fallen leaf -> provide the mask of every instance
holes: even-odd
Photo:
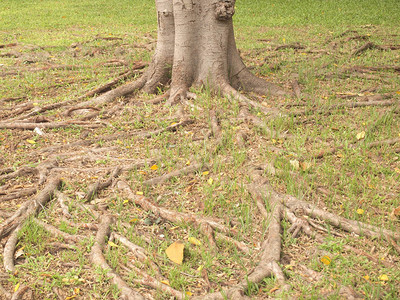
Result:
[[[400,206],[396,208],[395,208],[392,213],[393,213],[394,216],[400,216]]]
[[[205,171],[201,174],[205,176],[209,174],[209,171]]]
[[[167,255],[168,258],[172,261],[180,265],[182,264],[183,258],[184,244],[178,241],[170,245],[165,251]]]
[[[201,241],[200,241],[194,237],[189,237],[188,240],[191,244],[198,246],[202,245],[201,244]]]
[[[368,281],[369,281],[370,278],[369,275],[366,275],[362,277],[364,278],[364,279]]]
[[[138,191],[137,190],[136,195],[143,195],[143,192],[142,191]]]
[[[298,170],[300,168],[300,164],[298,160],[291,160],[289,161],[291,166],[296,170]]]
[[[163,280],[160,282],[166,285],[170,286],[170,284],[168,280]]]
[[[108,245],[110,245],[112,247],[119,247],[119,246],[111,241],[108,241]]]
[[[24,255],[24,251],[22,250],[26,247],[24,246],[22,247],[18,250],[16,251],[14,255],[15,259],[19,258],[20,256]]]
[[[207,181],[209,185],[212,185],[214,180],[211,178],[210,177]]]
[[[363,132],[359,132],[356,136],[357,140],[360,140],[365,138],[365,133],[366,135],[365,131],[361,131]]]
[[[124,199],[123,204],[127,204],[129,201],[130,200],[125,200]]]
[[[20,286],[20,283],[16,283],[18,284],[14,287],[14,292],[17,292]]]
[[[33,140],[27,139],[26,141],[31,144],[35,144],[37,143]]]
[[[157,170],[158,168],[159,167],[155,164],[156,165],[153,165],[149,168],[152,170]]]
[[[273,293],[278,290],[279,290],[279,287],[276,287],[276,286],[268,291],[270,292],[268,293]]]
[[[388,275],[384,274],[383,274],[379,276],[379,280],[387,282],[385,281],[389,281],[389,279]]]
[[[328,265],[332,264],[331,263],[331,259],[330,257],[325,255],[326,256],[323,256],[320,260],[323,264]]]
[[[362,209],[358,209],[356,210],[357,214],[362,215],[364,212],[364,210]]]
[[[311,166],[311,163],[307,162],[300,162],[300,166],[303,171],[304,171],[308,170]]]
[[[187,291],[185,292],[188,297],[189,295],[189,297],[193,295],[194,294],[189,291]]]

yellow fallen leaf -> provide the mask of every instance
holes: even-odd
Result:
[[[395,172],[400,174],[400,169],[399,168],[395,168],[394,170]]]
[[[362,277],[364,278],[364,279],[368,281],[369,281],[370,278],[369,275],[366,275]]]
[[[169,125],[171,126],[173,126],[179,123],[176,122],[174,122]]]
[[[136,195],[143,195],[143,192],[142,191],[138,191],[137,190]]]
[[[201,265],[197,268],[197,272],[198,270],[199,272],[203,270],[204,266],[205,265]]]
[[[170,286],[170,284],[168,280],[163,280],[160,282],[166,285]]]
[[[330,257],[325,255],[326,256],[323,256],[320,260],[323,264],[328,265],[332,264],[331,263],[331,259]]]
[[[276,142],[276,139],[273,139],[271,140],[273,144],[276,144],[277,140]]]
[[[110,245],[112,247],[119,247],[119,246],[111,241],[108,241],[108,245]]]
[[[400,95],[400,91],[396,91],[396,93]]]
[[[31,144],[35,144],[37,143],[33,140],[27,139],[26,141]]]
[[[130,200],[125,200],[124,199],[123,204],[127,204],[129,201]]]
[[[73,296],[69,296],[64,299],[67,300],[68,300],[76,298],[76,295],[71,295]]]
[[[31,104],[33,104],[33,106],[38,106],[40,104],[35,102]]]
[[[366,135],[365,131],[361,131],[363,132],[359,132],[356,136],[357,140],[360,140],[365,138],[365,133]]]
[[[281,288],[278,287],[276,286],[274,287],[268,291],[270,292],[268,293],[273,293]]]
[[[362,209],[358,209],[356,210],[357,214],[362,215],[364,212],[364,210]]]
[[[209,185],[212,185],[214,180],[211,178],[210,177],[207,181]]]
[[[400,206],[396,208],[395,208],[392,213],[393,213],[394,216],[400,216]]]
[[[303,171],[304,171],[308,170],[311,166],[311,163],[307,162],[300,162],[300,166]]]
[[[167,255],[168,258],[172,261],[180,265],[182,264],[183,260],[183,258],[184,244],[178,241],[170,245],[165,251]]]
[[[203,174],[205,176],[211,173],[208,171],[204,171]]]
[[[190,291],[187,291],[185,292],[188,297],[189,295],[189,297],[193,295]]]
[[[149,168],[152,170],[157,170],[158,168],[158,166],[157,165],[153,165]]]
[[[191,163],[189,159],[186,163],[187,166],[188,164],[188,167]]]
[[[14,292],[17,292],[20,286],[20,283],[16,283],[18,284],[14,287]]]
[[[384,281],[389,281],[389,279],[388,275],[384,274],[383,274],[379,276],[379,280]]]
[[[298,160],[291,160],[289,161],[291,166],[296,170],[298,170],[300,166],[300,164]]]
[[[191,244],[198,246],[202,245],[201,244],[201,241],[200,241],[194,237],[189,237],[188,240]]]

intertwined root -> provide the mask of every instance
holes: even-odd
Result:
[[[0,226],[0,238],[7,240],[3,250],[5,270],[12,273],[16,272],[14,255],[20,232],[25,223],[31,219],[52,234],[63,239],[66,243],[57,246],[67,248],[78,245],[83,236],[68,234],[51,225],[35,218],[51,199],[56,198],[65,220],[72,226],[82,229],[97,231],[90,255],[90,260],[94,268],[101,268],[107,273],[107,277],[120,289],[121,299],[147,299],[148,295],[141,293],[132,284],[162,291],[179,299],[184,299],[186,294],[167,285],[157,263],[145,249],[135,244],[126,237],[113,231],[116,218],[106,207],[96,209],[84,203],[96,200],[100,191],[112,188],[143,210],[173,224],[180,223],[189,224],[199,230],[207,239],[211,249],[217,250],[216,237],[234,245],[245,257],[252,253],[248,244],[235,239],[237,232],[235,228],[219,219],[211,218],[188,212],[180,212],[158,205],[145,196],[136,194],[123,178],[126,173],[157,162],[160,158],[137,161],[107,157],[117,165],[113,167],[101,168],[82,168],[81,172],[101,171],[109,175],[88,186],[83,198],[83,203],[74,203],[79,207],[90,212],[97,223],[82,223],[74,224],[68,221],[71,217],[69,207],[73,201],[62,190],[62,179],[57,175],[61,172],[73,172],[68,165],[76,161],[96,161],[104,157],[102,152],[110,149],[94,148],[90,146],[101,140],[111,141],[126,137],[126,133],[120,133],[41,150],[41,154],[63,150],[34,167],[22,167],[16,170],[4,169],[0,178],[4,182],[18,177],[36,176],[37,187],[10,192],[2,201],[21,198],[34,194],[39,190],[36,196],[22,204],[16,212],[6,217]],[[290,289],[280,265],[282,245],[282,229],[281,222],[284,218],[293,225],[288,231],[295,237],[303,232],[320,243],[324,242],[324,236],[315,230],[318,226],[313,218],[326,222],[344,231],[373,238],[385,238],[392,242],[400,240],[400,233],[379,228],[335,215],[294,197],[276,192],[269,182],[267,177],[278,173],[271,164],[253,168],[249,159],[245,164],[250,181],[246,188],[254,200],[260,214],[268,225],[268,231],[257,256],[258,262],[255,268],[236,284],[215,292],[196,296],[192,299],[248,299],[246,292],[250,285],[259,284],[267,277],[274,276],[278,285],[277,291],[284,292]],[[134,270],[139,276],[130,283],[110,267],[103,253],[106,239],[114,239],[129,250],[139,264],[148,265],[156,276],[151,276],[132,263],[120,267],[129,271]],[[77,106],[68,108],[69,113],[87,107],[97,107],[113,101],[117,98],[137,90],[145,84],[145,80],[139,80],[106,93]],[[254,126],[263,126],[262,121],[248,110],[249,105],[259,109],[263,108],[260,104],[241,95],[227,84],[223,90],[223,94],[241,102],[239,115],[240,119]],[[205,170],[213,165],[192,162],[189,166],[143,181],[142,186],[161,185],[174,178]],[[224,134],[216,112],[212,110],[209,115],[211,134],[205,138],[214,137],[209,151],[213,156],[217,155],[222,144]],[[159,130],[137,133],[135,138],[148,139],[168,131],[174,131],[193,124],[192,118],[184,117],[181,121]],[[345,250],[354,251],[366,256],[377,263],[383,263],[371,255],[346,245]],[[236,140],[239,146],[246,148],[246,134],[239,132]],[[16,299],[29,292],[29,287],[24,286],[12,296]],[[84,151],[66,152],[72,147],[83,147]],[[166,98],[163,94],[151,103],[156,104]],[[270,110],[261,110],[270,114]]]

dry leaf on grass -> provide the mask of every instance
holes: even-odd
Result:
[[[168,258],[172,261],[180,265],[182,264],[183,258],[184,244],[178,241],[170,245],[165,251],[167,255]]]
[[[191,244],[198,246],[202,245],[201,244],[201,242],[197,239],[194,237],[189,237],[188,240]]]

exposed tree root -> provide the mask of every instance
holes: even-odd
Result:
[[[137,195],[132,191],[127,183],[123,181],[118,181],[116,185],[118,189],[122,192],[137,205],[141,206],[145,210],[150,211],[159,216],[171,222],[184,222],[189,223],[200,226],[203,224],[206,224],[214,229],[217,229],[223,233],[230,235],[234,235],[236,232],[233,228],[229,228],[222,224],[217,220],[211,218],[203,217],[197,215],[186,213],[175,212],[159,206],[153,203],[151,203],[149,199],[141,195]]]
[[[32,218],[33,222],[34,222],[39,225],[52,234],[57,237],[61,237],[62,238],[68,242],[72,242],[73,243],[78,242],[78,241],[83,239],[83,237],[78,235],[72,235],[62,231],[58,229],[50,224],[48,224],[38,219],[34,218]]]
[[[176,177],[193,173],[199,170],[203,167],[205,167],[203,165],[198,163],[195,163],[183,168],[163,175],[161,176],[152,178],[143,182],[143,185],[152,186],[159,184],[161,184],[175,177]]]
[[[379,141],[377,141],[365,144],[365,147],[368,149],[376,147],[385,146],[390,146],[400,142],[400,138],[394,138],[396,139],[391,139]],[[313,156],[313,158],[321,159],[322,158],[328,155],[332,155],[336,153],[337,151],[345,148],[345,146],[341,145],[343,146],[340,146],[329,148],[320,152]],[[348,147],[353,148],[359,143],[355,142],[350,144],[349,143]]]
[[[381,46],[375,44],[371,42],[368,42],[362,46],[354,51],[352,54],[352,56],[356,56],[359,55],[367,50],[371,49],[386,50],[388,50],[387,49]]]
[[[19,300],[26,299],[26,297],[24,297],[25,294],[30,293],[30,294],[28,297],[28,299],[33,299],[33,295],[32,291],[30,287],[25,285],[20,285],[17,291],[15,291],[11,298],[11,300]]]
[[[37,214],[46,204],[50,200],[54,194],[55,190],[57,190],[61,183],[61,180],[58,178],[53,178],[44,188],[34,199],[26,201],[14,214],[3,222],[0,227],[0,239],[5,237],[11,233],[12,233],[6,244],[4,248],[4,266],[7,271],[13,272],[15,271],[14,260],[14,254],[15,248],[18,238],[18,233],[21,229],[23,225],[28,218]]]
[[[356,102],[337,104],[332,105],[327,107],[323,109],[318,109],[310,110],[295,112],[291,113],[291,115],[296,116],[301,116],[315,113],[316,114],[329,115],[332,111],[343,108],[356,108],[360,107],[377,106],[391,106],[399,103],[394,99],[392,100],[376,101]]]
[[[101,180],[98,181],[94,184],[90,186],[89,187],[87,192],[85,196],[85,199],[86,201],[90,201],[97,195],[98,191],[99,191],[111,185],[116,178],[118,177],[122,170],[122,167],[118,166],[119,167],[116,167],[110,176],[105,182],[101,182]]]
[[[62,122],[40,123],[26,123],[20,122],[10,123],[6,123],[4,122],[0,123],[0,129],[16,129],[29,130],[33,130],[36,128],[41,128],[39,129],[45,128],[49,129],[58,128],[64,128],[74,126],[79,126],[87,128],[97,128],[105,126],[102,124],[96,124],[89,122],[79,121],[75,121],[73,122]]]
[[[3,181],[10,180],[10,179],[22,176],[29,174],[38,174],[38,170],[36,168],[32,167],[23,167],[11,173],[5,174],[0,176],[0,181]]]
[[[110,268],[105,259],[102,250],[105,244],[105,239],[109,236],[110,232],[110,227],[113,222],[113,218],[109,215],[103,215],[100,219],[100,223],[98,231],[96,235],[94,244],[92,247],[90,258],[91,261],[94,266],[99,267],[106,271],[107,271],[107,275],[117,287],[121,290],[121,294],[120,299],[131,300],[145,300],[145,298],[135,291],[131,289],[125,281],[116,273]]]
[[[29,196],[36,193],[38,189],[34,188],[27,188],[25,189],[21,189],[14,191],[10,191],[7,195],[1,196],[0,197],[0,202],[7,201],[24,197]]]

